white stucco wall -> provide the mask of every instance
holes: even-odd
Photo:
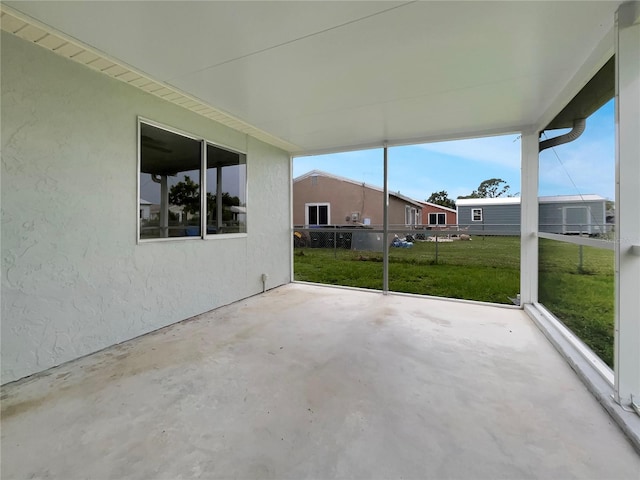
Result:
[[[1,107],[2,173],[2,322],[1,326],[2,384],[263,291],[260,274],[268,273],[268,289],[290,281],[289,157],[285,152],[135,89],[3,32],[2,37],[2,100]],[[204,138],[247,152],[248,184],[248,235],[243,238],[136,243],[136,222],[139,215],[137,193],[136,121],[138,115],[193,133]]]

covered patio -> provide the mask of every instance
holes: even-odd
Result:
[[[615,424],[524,312],[517,309],[300,284],[290,284],[57,367],[33,378],[7,386],[3,391],[2,478],[492,478],[639,478],[640,458]]]
[[[0,4],[2,33],[2,478],[639,478],[640,469],[640,347],[640,135],[640,2],[10,2]],[[518,132],[521,146],[520,308],[390,294],[386,259],[381,293],[292,283],[292,157],[375,148],[384,151],[384,233],[388,233],[387,147],[495,135]],[[542,132],[575,126],[612,96],[616,105],[615,237],[605,247],[615,252],[615,359],[611,370],[539,303],[539,238],[603,247],[601,241],[539,232],[538,193],[540,139]],[[167,168],[144,169],[155,154]],[[213,150],[234,162],[214,163]],[[163,212],[153,225],[151,210]],[[604,81],[590,81],[605,70]]]

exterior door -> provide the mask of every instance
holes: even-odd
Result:
[[[575,207],[564,207],[563,212],[563,233],[567,234],[570,233],[585,233],[590,234],[590,227],[589,208],[587,207],[577,206]]]

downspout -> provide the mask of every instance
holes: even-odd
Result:
[[[540,152],[546,149],[574,141],[584,132],[586,125],[586,118],[576,119],[573,122],[573,127],[571,131],[563,135],[558,136],[553,138],[542,141],[539,144],[539,152]]]

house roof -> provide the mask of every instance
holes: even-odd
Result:
[[[507,205],[520,204],[520,197],[499,197],[497,198],[485,198],[463,199],[457,199],[455,202],[457,207],[464,206],[475,205]]]
[[[315,176],[321,176],[349,183],[381,192],[384,192],[383,188],[365,183],[366,182],[359,182],[349,178],[336,175],[315,169],[293,179],[293,183],[296,183],[307,178]],[[401,194],[398,192],[389,191],[389,195],[397,198],[405,202],[410,203],[422,209],[422,202],[417,201]]]
[[[2,1],[2,28],[95,70],[298,155],[450,139],[512,132],[548,124],[612,55],[614,15],[622,1],[537,2],[413,2],[409,1],[329,2],[36,2]]]
[[[605,198],[596,194],[585,194],[581,195],[568,195],[546,196],[538,197],[539,203],[565,203],[586,202],[605,201]],[[520,197],[500,197],[496,198],[487,198],[465,199],[460,199],[456,200],[456,206],[473,206],[496,205],[509,205],[520,204]]]
[[[424,202],[420,201],[419,203],[425,206],[427,206],[447,211],[454,213],[457,213],[457,211],[458,210],[447,207],[429,202]]]
[[[569,195],[547,196],[539,197],[539,202],[542,203],[569,202],[577,202],[600,201],[605,201],[606,199],[600,195],[594,194],[584,194],[582,195]]]

